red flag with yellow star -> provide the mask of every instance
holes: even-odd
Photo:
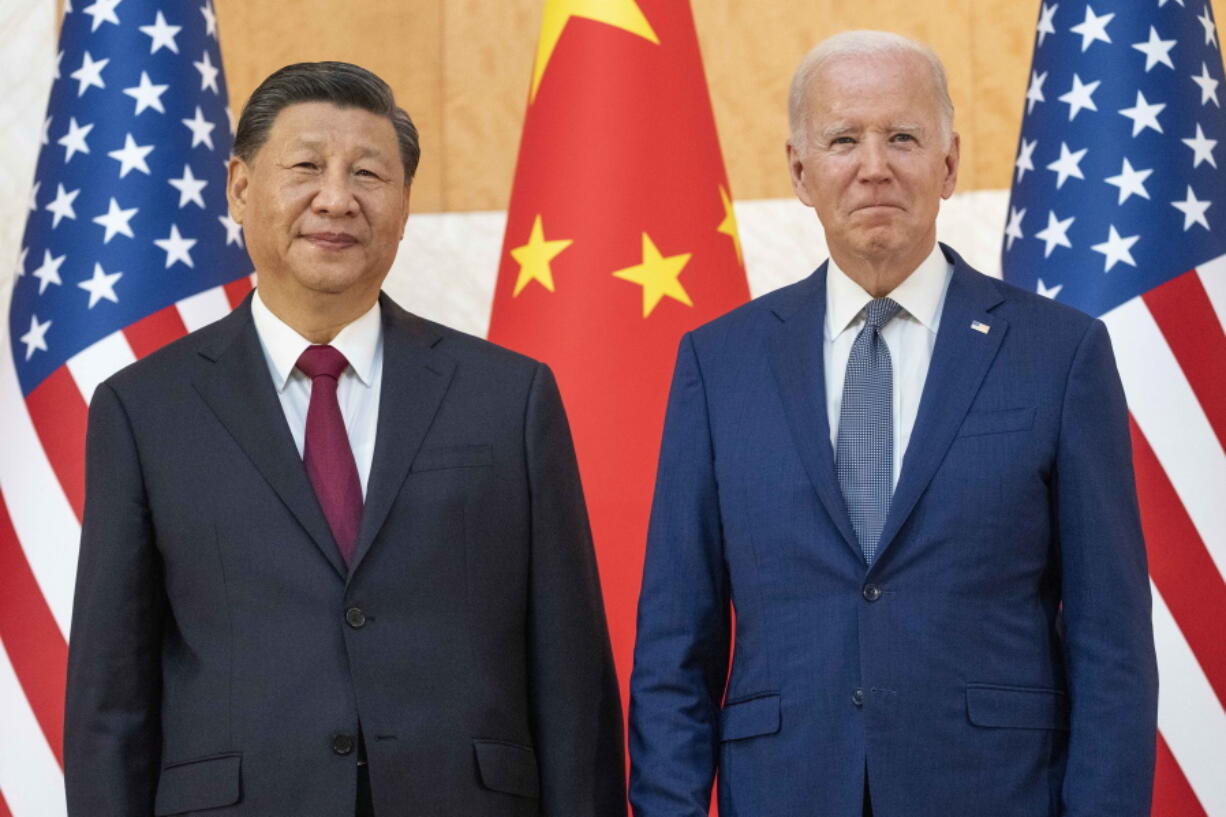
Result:
[[[632,657],[635,615],[656,463],[671,372],[681,334],[747,300],[748,292],[736,224],[689,3],[682,0],[546,0],[490,325],[490,339],[547,362],[556,373],[571,422],[594,533],[614,651],[625,698]]]

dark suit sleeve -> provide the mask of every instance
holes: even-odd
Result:
[[[69,650],[65,728],[65,782],[69,817],[146,817],[151,814],[160,764],[160,648],[164,592],[140,464],[128,416],[113,388],[105,383],[97,389],[90,406],[87,438],[86,495]]]
[[[1152,631],[1150,590],[1133,474],[1126,405],[1105,325],[1095,320],[1081,342],[1069,374],[1063,408],[1054,487],[1056,532],[1060,556],[1065,644],[1071,715],[1067,767],[1063,793],[1064,817],[1148,817],[1150,809],[1156,735],[1157,673]]]
[[[542,817],[613,817],[625,814],[624,759],[621,707],[591,537],[571,435],[554,377],[546,365],[538,366],[527,405],[526,451],[531,503],[531,590],[529,616],[530,681],[533,728],[539,766]]]
[[[634,669],[631,682],[630,743],[632,763],[630,795],[636,817],[706,817],[718,756],[720,702],[727,673],[729,649],[729,601],[706,394],[691,335],[682,340],[671,389],[660,458],[639,607]]]

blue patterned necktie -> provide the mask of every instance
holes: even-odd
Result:
[[[892,495],[893,457],[892,374],[890,353],[880,330],[900,311],[900,305],[889,298],[876,298],[867,304],[865,322],[852,347],[845,376],[837,437],[836,466],[838,481],[867,565],[873,564]]]

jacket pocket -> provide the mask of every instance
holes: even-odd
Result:
[[[241,794],[241,753],[228,753],[167,766],[161,770],[155,801],[155,813],[157,817],[233,805],[239,801]]]
[[[776,733],[781,729],[780,693],[765,693],[751,697],[726,702],[720,716],[720,741],[728,741]]]
[[[530,747],[505,741],[474,739],[473,744],[478,768],[483,786],[491,790],[533,799],[539,796],[539,785],[538,768],[534,750]]]
[[[974,436],[1025,430],[1031,428],[1034,421],[1035,409],[1031,407],[993,411],[978,411],[967,414],[958,432],[958,437]]]
[[[1068,731],[1068,696],[1061,690],[1037,687],[1028,687],[971,683],[966,685],[966,694],[968,718],[972,724],[984,727],[1026,728]]]
[[[440,446],[423,448],[413,460],[410,471],[415,472],[450,468],[486,466],[492,464],[493,458],[492,447],[488,444],[472,444],[468,445]]]

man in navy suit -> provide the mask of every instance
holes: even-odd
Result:
[[[681,343],[665,426],[640,606],[630,715],[631,799],[637,817],[705,816],[716,770],[721,817],[1141,817],[1149,813],[1155,742],[1156,678],[1146,561],[1133,485],[1126,407],[1105,328],[1100,321],[978,273],[935,237],[938,206],[955,188],[960,148],[943,69],[927,46],[880,32],[849,32],[824,41],[805,58],[792,83],[788,155],[794,189],[825,227],[831,258],[809,277],[757,300],[687,335]]]
[[[86,499],[69,661],[64,768],[69,817],[143,817],[204,814],[231,817],[617,817],[625,815],[621,712],[584,505],[567,422],[553,377],[545,365],[407,313],[380,292],[407,222],[410,185],[419,157],[417,131],[384,82],[367,70],[344,63],[304,63],[278,70],[252,94],[238,125],[226,194],[258,272],[258,290],[233,313],[125,369],[99,386],[90,407]]]

